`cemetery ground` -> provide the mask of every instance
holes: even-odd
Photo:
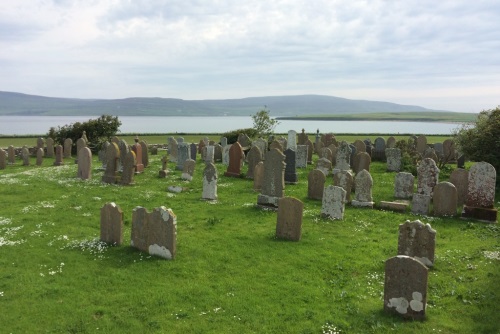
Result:
[[[0,333],[162,333],[388,333],[499,333],[500,277],[500,225],[463,220],[457,217],[442,218],[347,206],[343,221],[332,221],[320,216],[321,202],[307,199],[307,176],[313,165],[297,170],[299,184],[286,186],[284,194],[304,201],[302,239],[298,242],[276,240],[276,213],[255,207],[257,196],[251,179],[224,177],[226,167],[218,162],[218,201],[201,200],[203,163],[199,157],[192,182],[182,181],[173,161],[168,164],[169,174],[164,179],[157,177],[161,164],[161,154],[149,156],[150,164],[143,174],[135,175],[135,184],[130,186],[109,185],[101,182],[100,164],[94,154],[92,179],[85,181],[76,178],[77,166],[72,159],[65,159],[64,166],[53,166],[54,158],[45,158],[42,166],[35,166],[35,158],[31,158],[31,166],[23,166],[20,160],[0,172],[0,193],[2,200],[0,221]],[[397,254],[398,225],[417,218],[437,229],[435,266],[429,270],[426,321],[409,321],[383,312],[384,262]],[[177,217],[177,252],[174,260],[169,261],[142,253],[129,246],[132,211],[137,205],[151,209],[162,206],[172,209]],[[113,201],[123,210],[125,226],[124,245],[110,246],[99,241],[101,206]],[[395,173],[386,172],[386,163],[372,162],[370,172],[374,180],[373,197],[375,201],[393,200]],[[183,186],[184,192],[168,193],[167,186]],[[454,165],[440,173],[440,181],[446,181]],[[500,194],[497,188],[495,206],[500,209]]]

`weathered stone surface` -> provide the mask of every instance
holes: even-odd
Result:
[[[401,150],[398,148],[387,148],[385,151],[386,158],[387,162],[387,171],[392,172],[399,172],[401,168]]]
[[[194,160],[190,159],[186,159],[184,163],[183,170],[182,175],[181,173],[181,178],[185,180],[192,181],[195,169],[196,162]]]
[[[388,259],[385,264],[384,304],[384,310],[388,312],[397,314],[404,318],[416,320],[423,320],[425,316],[427,296],[428,268],[419,261],[411,257],[399,255],[398,256]]]
[[[409,206],[409,203],[397,202],[384,201],[380,201],[379,204],[379,208],[383,210],[388,210],[400,212],[406,212]]]
[[[222,146],[219,144],[215,144],[213,145],[214,149],[214,162],[221,162],[222,160]]]
[[[39,148],[42,148],[42,150],[44,149],[45,141],[42,137],[39,137],[36,142],[36,150],[38,151]]]
[[[83,180],[87,180],[92,178],[92,155],[91,150],[87,147],[83,147],[78,153],[78,162],[77,177]]]
[[[396,144],[396,142],[395,138],[391,136],[392,137],[389,137],[386,143],[386,149],[389,148],[395,148]]]
[[[308,178],[308,198],[318,200],[322,200],[323,196],[325,183],[326,179],[325,175],[322,171],[318,169],[314,169],[309,173]]]
[[[162,158],[161,160],[162,164],[162,168],[159,172],[159,177],[161,178],[165,178],[168,174],[167,166],[168,162],[168,156],[165,154]]]
[[[220,144],[223,148],[224,147],[228,145],[228,141],[227,137],[221,137],[220,140]]]
[[[418,137],[417,136],[416,144],[416,148],[417,152],[423,155],[427,148],[427,140],[426,136],[422,135]]]
[[[296,168],[306,168],[307,166],[308,152],[308,147],[305,145],[297,145],[296,148],[296,155],[295,153],[296,160],[295,164]]]
[[[207,163],[203,172],[203,185],[202,198],[206,200],[217,200],[218,197],[217,192],[217,178],[218,180],[217,169],[213,163]]]
[[[246,134],[242,133],[240,133],[238,137],[237,141],[240,145],[243,148],[248,149],[251,145],[251,140]]]
[[[146,168],[149,166],[149,151],[147,142],[143,140],[142,140],[138,142],[141,146],[142,150],[142,163],[145,169]]]
[[[201,139],[198,144],[198,151],[197,153],[201,155],[203,151],[203,148],[209,144],[207,143],[206,143],[204,139]],[[203,160],[203,157],[202,158]]]
[[[326,158],[321,158],[317,160],[316,165],[316,169],[317,169],[321,170],[327,177],[329,175],[332,167],[332,165],[331,161]]]
[[[133,210],[132,219],[131,246],[155,256],[161,257],[165,259],[174,259],[176,254],[176,241],[177,229],[176,217],[172,210],[162,206],[154,209],[150,214],[144,207],[137,207]]]
[[[457,191],[457,205],[463,205],[466,201],[468,189],[468,179],[469,175],[468,171],[462,168],[457,168],[451,173],[449,181],[456,187]]]
[[[265,156],[264,173],[264,178],[262,184],[261,192],[257,199],[257,204],[263,206],[278,207],[278,199],[284,197],[285,181],[284,183],[285,156],[281,151],[275,148],[267,152]]]
[[[308,140],[308,137],[306,133],[305,134],[305,129],[302,129],[302,131],[298,136],[298,145],[306,145],[306,141]]]
[[[357,152],[357,150],[355,146],[351,144],[349,144],[349,146],[351,150],[350,158],[349,165],[350,163],[350,167],[352,170],[354,163],[354,157],[356,156]]]
[[[320,158],[325,158],[329,160],[330,161],[332,161],[333,157],[333,155],[331,149],[327,147],[323,147],[320,152]]]
[[[344,215],[346,199],[346,191],[341,187],[330,185],[324,189],[324,195],[323,193],[322,203],[321,216],[327,218],[334,220],[336,219],[341,220],[343,219]]]
[[[296,150],[293,150],[289,148],[287,148],[284,153],[285,155],[285,173],[284,177],[286,185],[287,184],[296,184],[298,181],[298,177],[296,171]]]
[[[47,147],[46,148],[47,151],[46,156],[50,158],[54,157],[54,141],[51,137],[47,138],[46,143]]]
[[[428,195],[415,193],[414,195],[413,193],[412,204],[412,213],[416,214],[427,215],[429,214],[429,212],[431,197]]]
[[[312,164],[312,159],[314,148],[313,144],[311,140],[307,139],[305,144],[307,147],[307,164]]]
[[[214,163],[215,161],[215,147],[212,145],[208,145],[204,147],[202,153],[202,157],[205,163]]]
[[[433,212],[434,216],[453,216],[457,215],[457,189],[452,183],[448,182],[440,182],[434,187],[433,194]]]
[[[37,166],[41,166],[43,162],[44,153],[44,149],[42,148],[38,148],[36,152],[36,164]]]
[[[258,147],[260,152],[261,152],[261,156],[260,160],[263,160],[264,158],[265,152],[267,152],[267,141],[261,138],[259,138],[252,142],[252,147],[254,146]]]
[[[123,220],[123,212],[119,206],[112,202],[111,203],[107,203],[101,208],[100,215],[100,240],[109,244],[117,245],[121,245],[123,242],[123,231],[124,227]]]
[[[395,177],[394,189],[395,189],[394,197],[400,199],[408,199],[412,198],[413,193],[414,189],[414,177],[411,173],[403,172],[398,172]]]
[[[2,149],[0,149],[0,170],[6,169],[7,163],[7,152]]]
[[[134,184],[134,180],[136,161],[136,156],[135,152],[129,149],[128,149],[122,161],[122,168],[123,166],[122,174],[120,180],[120,184],[125,185],[129,185]]]
[[[8,164],[15,164],[15,150],[14,146],[10,145],[8,148]]]
[[[385,161],[386,157],[385,156],[385,151],[386,147],[384,138],[380,137],[379,137],[375,139],[374,146],[371,153],[372,160],[377,161]]]
[[[222,164],[226,166],[229,166],[229,162],[230,158],[229,152],[232,146],[233,145],[227,145],[223,147],[222,156]]]
[[[144,166],[142,162],[142,147],[139,143],[138,141],[139,141],[137,137],[135,140],[135,144],[132,145],[131,148],[134,153],[135,153],[136,159],[135,169],[135,173],[143,173],[144,171]]]
[[[356,190],[355,195],[355,200],[352,201],[352,205],[356,207],[368,207],[373,208],[374,203],[373,201],[372,194],[373,180],[369,172],[365,170],[363,170],[357,174],[354,181]]]
[[[293,241],[299,241],[301,237],[302,220],[303,212],[303,203],[299,200],[295,198],[291,197],[284,197],[279,199],[278,204],[278,208],[276,230],[276,237],[279,239],[283,239]]]
[[[351,203],[351,193],[353,185],[353,177],[350,171],[343,170],[335,174],[334,175],[333,180],[333,184],[336,186],[342,187],[346,192],[345,199],[347,203]]]
[[[76,142],[76,150],[77,160],[76,158],[75,163],[78,163],[78,154],[79,150],[85,147],[87,147],[87,141],[83,138],[79,138]]]
[[[242,167],[245,156],[242,147],[239,142],[235,142],[237,143],[232,144],[230,149],[229,152],[229,165],[226,172],[224,174],[225,176],[234,177],[240,177],[241,171],[241,167]]]
[[[177,145],[177,160],[176,169],[179,170],[183,170],[186,160],[190,159],[190,149],[188,144],[183,142]]]
[[[408,220],[403,224],[399,224],[398,251],[397,255],[404,255],[412,257],[418,260],[428,267],[432,267],[434,265],[435,257],[435,249],[436,231],[428,224],[424,224],[418,220],[411,222]]]
[[[197,159],[197,152],[198,148],[196,144],[195,143],[191,143],[190,146],[190,157],[191,159],[196,161]]]
[[[168,140],[168,146],[169,160],[172,162],[177,162],[178,152],[178,143],[176,139],[172,137],[169,137]]]
[[[465,205],[463,206],[462,218],[470,218],[488,222],[497,222],[497,210],[494,206],[496,178],[496,170],[492,165],[486,162],[478,162],[471,167],[469,171],[468,186],[468,193]]]
[[[30,164],[30,155],[29,151],[27,147],[23,147],[21,151],[21,157],[23,161],[23,166],[29,166]]]
[[[342,140],[339,147],[337,152],[336,159],[335,169],[342,171],[346,170],[350,170],[350,161],[351,149],[347,142],[343,141]]]
[[[455,161],[456,157],[456,152],[454,140],[448,139],[443,142],[443,152],[444,158],[445,160],[450,162]]]
[[[63,148],[61,145],[57,145],[56,148],[55,157],[55,161],[53,164],[56,166],[60,166],[64,164],[63,157]]]
[[[358,139],[359,140],[355,140],[353,144],[356,148],[356,150],[357,154],[362,152],[366,152],[366,144],[362,141]]]
[[[254,177],[254,170],[256,165],[261,161],[262,161],[262,154],[258,146],[252,146],[252,147],[249,151],[246,158],[247,159],[248,169],[246,176],[246,178],[251,179],[255,178]]]
[[[254,181],[253,186],[253,190],[256,191],[261,191],[263,179],[264,179],[264,163],[265,162],[261,161],[255,165],[253,173],[253,179]]]
[[[101,161],[102,166],[101,169],[105,170],[106,168],[106,155],[107,147],[111,144],[107,141],[106,141],[102,144],[101,148],[98,153],[98,160]]]
[[[356,154],[354,158],[353,170],[356,174],[363,170],[367,170],[369,173],[370,169],[371,159],[370,155],[366,152],[361,152]]]
[[[281,151],[282,152],[284,151],[283,146],[279,141],[275,140],[273,141],[272,141],[269,148],[271,149],[269,150],[276,149],[277,149]]]
[[[126,156],[130,150],[130,148],[126,141],[122,139],[121,139],[117,142],[120,152],[120,157],[118,165],[118,168],[121,172],[123,168],[123,163],[126,158]]]
[[[417,169],[417,193],[430,196],[432,199],[433,193],[433,189],[435,185],[439,182],[439,174],[440,170],[436,165],[435,161],[429,158],[424,158],[420,163]]]
[[[287,149],[292,149],[290,150],[296,151],[297,143],[297,135],[296,131],[292,130],[289,130],[288,133],[287,145]]]

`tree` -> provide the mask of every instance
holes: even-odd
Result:
[[[494,165],[498,176],[500,172],[500,105],[494,109],[484,110],[479,113],[475,122],[476,123],[464,125],[456,130],[454,134],[454,139],[459,151],[463,153],[469,159],[473,161],[484,161]]]
[[[274,129],[280,122],[275,119],[270,117],[270,111],[266,108],[261,110],[252,116],[253,123],[253,127],[257,132],[259,136],[267,136],[273,133]]]
[[[93,152],[97,152],[105,141],[110,141],[113,136],[115,136],[121,124],[117,116],[103,115],[96,119],[91,119],[85,123],[78,122],[60,127],[55,128],[51,127],[47,135],[49,137],[53,138],[56,143],[64,143],[65,138],[72,138],[74,146],[78,139],[82,137],[84,130],[89,141],[88,146]]]

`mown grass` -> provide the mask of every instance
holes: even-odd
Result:
[[[54,168],[52,159],[45,159],[43,166],[22,166],[20,161],[0,172],[0,191],[2,202],[0,217],[0,316],[1,332],[10,333],[42,332],[57,333],[305,333],[383,333],[394,331],[405,333],[498,333],[500,231],[498,224],[486,224],[453,218],[417,217],[410,214],[347,207],[344,221],[331,221],[320,218],[321,202],[307,199],[307,174],[313,167],[298,170],[299,184],[286,186],[285,195],[297,197],[305,203],[301,242],[288,242],[275,239],[276,213],[255,208],[257,195],[252,189],[252,181],[242,178],[229,178],[222,175],[226,168],[218,163],[218,202],[201,201],[203,163],[198,159],[194,180],[190,183],[181,180],[174,163],[169,163],[170,173],[164,180],[157,177],[161,162],[159,156],[150,156],[151,164],[144,173],[136,176],[134,185],[124,187],[100,183],[99,163],[94,160],[93,180],[87,181],[76,180],[76,165],[68,158],[64,166]],[[427,319],[423,322],[404,321],[383,312],[382,298],[385,260],[396,255],[398,224],[419,218],[437,230],[436,264],[429,274]],[[129,246],[132,209],[138,205],[151,209],[162,205],[171,208],[177,216],[177,255],[174,261],[162,260],[137,251]],[[100,207],[113,200],[124,212],[125,229],[124,246],[110,247],[99,242]],[[394,173],[385,173],[385,164],[374,162],[371,169],[374,180],[374,201],[392,200]],[[167,193],[169,185],[181,185],[189,190],[179,194]],[[499,207],[500,197],[497,191],[496,206]]]

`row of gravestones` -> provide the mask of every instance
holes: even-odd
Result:
[[[162,206],[154,209],[151,213],[142,207],[136,207],[133,211],[132,215],[131,246],[141,251],[167,259],[174,259],[176,252],[176,238],[177,234],[176,217],[172,210]],[[123,243],[124,226],[123,221],[123,212],[117,204],[113,203],[107,203],[101,208],[100,233],[100,240],[109,244],[120,245]]]

